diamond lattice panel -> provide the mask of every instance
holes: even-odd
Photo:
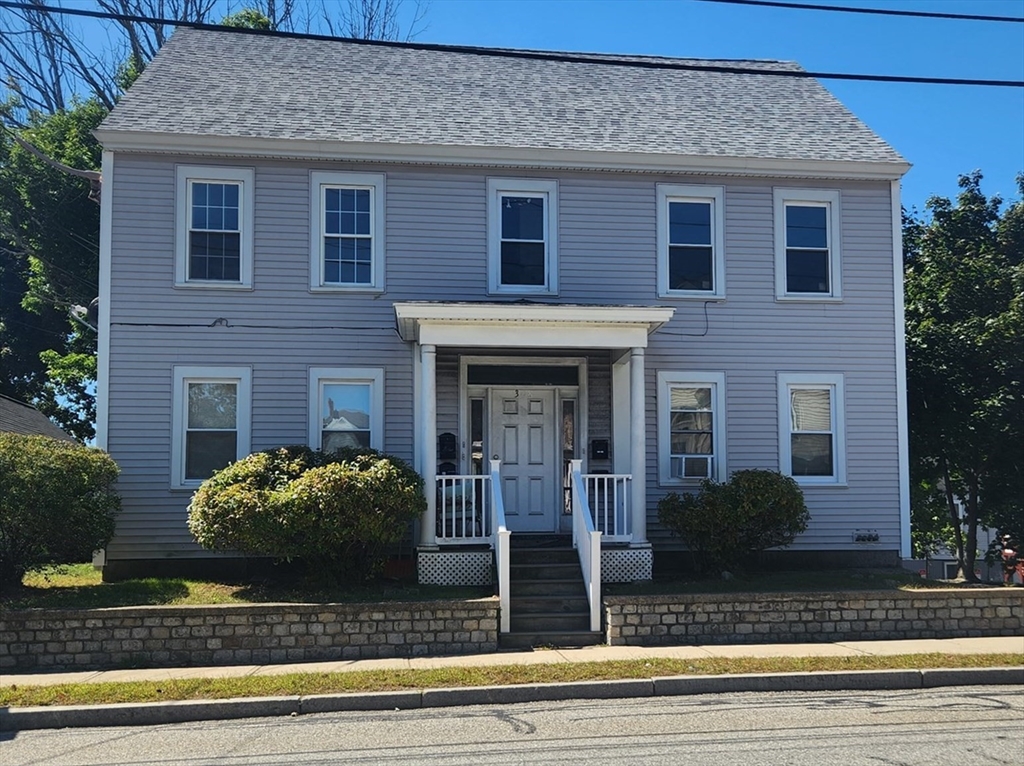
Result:
[[[420,584],[449,585],[487,585],[492,583],[492,553],[488,551],[471,551],[467,552],[419,552],[418,557],[418,579]]]

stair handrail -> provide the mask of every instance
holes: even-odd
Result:
[[[495,558],[498,580],[499,611],[500,619],[500,633],[510,633],[510,532],[507,528],[500,479],[500,460],[493,458],[490,462],[490,496],[492,543],[495,553]]]
[[[578,553],[590,610],[590,630],[594,632],[600,631],[601,617],[600,613],[601,599],[601,532],[596,530],[589,507],[589,502],[581,473],[582,467],[582,460],[571,460],[569,469],[571,490],[573,543]]]

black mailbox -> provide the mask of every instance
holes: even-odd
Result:
[[[454,460],[457,456],[457,442],[455,434],[451,433],[443,433],[438,436],[437,458],[440,460]]]
[[[607,439],[593,439],[591,442],[591,447],[590,458],[593,460],[606,460],[609,456],[609,443]]]

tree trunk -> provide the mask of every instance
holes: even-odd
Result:
[[[962,530],[962,524],[954,497],[947,461],[943,455],[941,462],[943,477],[943,483],[947,507],[954,533],[958,568],[962,576],[966,577],[965,566],[965,548]],[[973,567],[971,573],[973,574]]]
[[[976,474],[971,476],[968,487],[968,494],[966,499],[965,518],[967,528],[962,573],[967,582],[980,582],[975,573],[975,567],[977,551],[977,536],[979,521],[978,496],[979,484]]]

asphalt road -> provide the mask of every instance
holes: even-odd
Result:
[[[993,686],[883,692],[736,694],[625,700],[540,703],[366,713],[345,713],[131,728],[44,730],[0,735],[0,762],[5,766],[97,764],[192,766],[199,764],[242,765],[352,763],[379,764],[582,764],[695,764],[817,766],[902,766],[946,764],[1020,766],[1024,763],[1024,687]]]

